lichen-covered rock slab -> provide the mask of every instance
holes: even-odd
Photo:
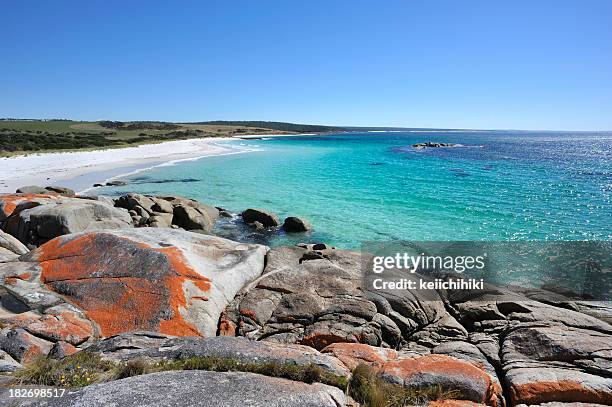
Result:
[[[411,341],[432,347],[444,340],[467,338],[467,331],[446,310],[441,298],[435,293],[429,298],[425,299],[410,291],[398,292],[370,291],[365,287],[361,265],[361,253],[329,249],[317,250],[301,247],[283,247],[270,250],[265,271],[261,278],[245,288],[234,300],[223,315],[220,322],[220,334],[244,336],[254,339],[287,343],[297,343],[320,349],[337,342],[365,343],[371,345],[395,348]]]
[[[203,357],[229,359],[246,364],[259,364],[272,363],[280,365],[292,365],[303,366],[314,365],[329,373],[347,378],[350,374],[350,370],[339,360],[330,354],[323,354],[312,348],[301,345],[251,341],[245,338],[229,337],[213,337],[209,338],[193,337],[172,337],[151,332],[133,332],[107,338],[86,348],[88,352],[100,354],[103,358],[116,361],[122,361],[139,358],[158,359],[187,359],[195,357]]]
[[[102,337],[135,330],[147,330],[181,336],[200,335],[215,336],[220,313],[243,286],[258,277],[262,273],[267,247],[259,245],[242,244],[219,238],[176,230],[147,228],[137,229],[109,230],[67,235],[55,239],[22,257],[23,264],[31,264],[40,274],[39,293],[54,293],[83,310],[88,318],[96,323]]]
[[[346,405],[346,397],[343,391],[337,388],[317,383],[310,384],[248,373],[235,372],[179,371],[148,374],[102,384],[93,385],[74,391],[61,398],[36,401],[24,405],[33,405],[41,407],[66,407],[78,406],[82,407],[115,406],[130,407],[153,406],[161,407],[182,406],[207,407],[233,407],[238,406],[261,407],[337,407]]]

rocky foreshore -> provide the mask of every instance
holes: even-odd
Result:
[[[16,405],[59,406],[119,405],[124,406],[379,406],[414,405],[451,406],[577,406],[612,405],[612,308],[609,304],[589,302],[544,289],[512,290],[492,286],[478,300],[457,292],[440,292],[432,298],[419,298],[416,292],[369,291],[363,284],[360,253],[337,249],[324,244],[307,242],[311,225],[304,219],[289,217],[283,221],[268,210],[249,208],[237,214],[183,197],[128,194],[117,198],[80,196],[61,187],[24,187],[18,193],[0,195],[0,370],[5,386],[44,385],[70,388],[67,397],[41,400],[25,399]],[[216,223],[230,217],[253,231],[304,233],[305,243],[292,247],[270,247],[233,241],[213,235]]]

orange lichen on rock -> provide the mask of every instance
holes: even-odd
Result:
[[[61,358],[67,356],[72,355],[79,352],[81,350],[66,342],[60,341],[55,343],[49,354],[49,357]]]
[[[4,343],[3,350],[13,357],[17,361],[23,364],[28,363],[38,357],[47,355],[52,345],[52,343],[37,337],[27,332],[24,329],[18,328],[9,330],[4,337]]]
[[[612,392],[587,387],[579,383],[568,380],[560,380],[558,381],[536,381],[517,385],[516,383],[510,387],[510,392],[512,400],[514,404],[539,404],[553,401],[562,402],[579,402],[603,404],[612,404]]]
[[[418,355],[401,353],[394,350],[377,347],[359,343],[334,343],[325,348],[320,352],[330,354],[337,358],[351,370],[363,363],[372,367],[393,383],[402,383],[406,386],[424,387],[431,386],[440,386],[446,390],[460,391],[461,397],[469,401],[460,400],[453,404],[439,404],[439,406],[477,406],[485,404],[493,406],[498,406],[501,399],[502,390],[485,371],[472,363],[444,355],[432,354]]]
[[[0,194],[0,214],[6,218],[10,216],[19,204],[26,202],[30,200],[39,199],[58,199],[58,195],[46,194]]]
[[[318,350],[320,350],[334,343],[347,341],[346,337],[336,335],[329,333],[324,333],[316,332],[311,334],[304,337],[300,343],[300,344],[312,347]]]
[[[174,247],[169,247],[156,250],[166,255],[170,262],[175,273],[169,273],[165,281],[166,286],[169,292],[170,305],[174,313],[174,318],[160,321],[160,332],[166,334],[178,336],[187,336],[200,335],[195,327],[184,320],[180,313],[180,309],[185,309],[187,305],[187,301],[184,294],[183,285],[185,281],[189,280],[203,292],[209,292],[211,285],[210,280],[200,275],[188,265],[185,259],[178,248]]]
[[[34,360],[47,354],[49,349],[43,349],[40,345],[33,344],[26,349],[20,361],[22,364],[26,364]]]
[[[32,273],[30,272],[25,272],[20,274],[19,274],[15,276],[17,278],[23,280],[28,280],[32,277]]]
[[[400,378],[406,383],[410,383],[413,379],[422,383],[424,377],[429,376],[432,384],[441,384],[445,382],[450,382],[454,383],[460,381],[468,383],[475,388],[479,388],[483,390],[480,394],[482,395],[482,400],[476,400],[470,397],[473,401],[493,405],[497,403],[496,399],[497,390],[491,378],[487,373],[470,363],[444,355],[438,355],[434,354],[424,356],[387,362],[382,366],[381,371],[384,375],[388,375]]]
[[[38,258],[42,269],[41,280],[49,288],[61,294],[84,310],[89,318],[98,324],[102,335],[107,336],[134,330],[150,330],[177,336],[187,336],[200,335],[199,331],[182,317],[181,312],[187,305],[183,284],[188,281],[204,292],[210,289],[210,280],[202,276],[190,267],[179,249],[175,247],[154,248],[139,242],[105,233],[97,233],[71,238],[57,238],[40,247]]]
[[[241,308],[240,311],[241,314],[250,318],[254,321],[258,321],[257,314],[252,310],[245,308]]]
[[[234,323],[230,320],[225,317],[222,316],[219,323],[218,334],[218,336],[236,336],[236,324]]]
[[[54,341],[64,341],[74,345],[79,345],[94,335],[94,330],[90,323],[72,312],[62,312],[55,315],[45,315],[39,320],[28,325],[25,329],[29,332],[43,338]]]
[[[9,315],[4,316],[0,317],[0,324],[13,328],[21,328],[25,327],[34,322],[40,320],[41,316],[37,313],[33,311],[28,311],[19,314]]]
[[[384,365],[384,371],[392,372],[405,379],[424,372],[446,374],[444,375],[453,374],[462,375],[467,377],[471,377],[475,380],[491,381],[487,374],[470,363],[447,356],[434,354],[414,358],[404,359],[389,362]]]
[[[33,274],[29,272],[25,272],[20,274],[15,274],[9,275],[4,278],[4,282],[7,284],[11,285],[15,285],[17,282],[17,280],[22,280],[26,281],[31,279]]]
[[[330,354],[341,360],[349,369],[353,369],[361,363],[379,367],[388,361],[397,359],[398,355],[398,352],[392,349],[381,348],[359,343],[334,343],[324,348],[321,352]]]

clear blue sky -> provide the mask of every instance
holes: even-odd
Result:
[[[0,117],[189,121],[212,120],[270,120],[341,125],[432,127],[612,130],[612,0],[438,1],[315,1],[118,1],[101,0],[3,1],[0,8]]]

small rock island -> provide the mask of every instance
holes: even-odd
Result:
[[[416,149],[437,148],[448,148],[463,147],[463,144],[449,143],[427,142],[424,142],[420,143],[412,144],[412,147]]]

